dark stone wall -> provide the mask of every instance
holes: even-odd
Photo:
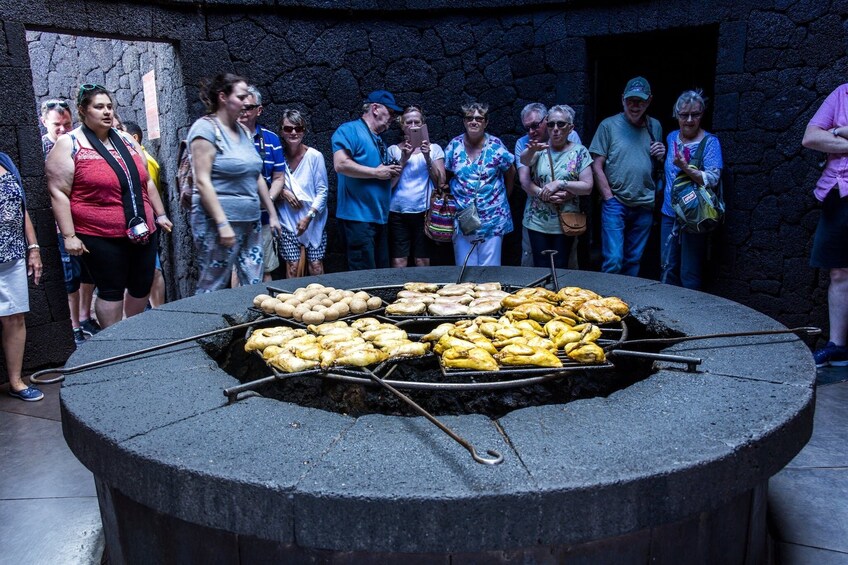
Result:
[[[593,94],[586,43],[609,36],[664,31],[690,26],[716,26],[718,51],[713,97],[712,130],[720,137],[733,181],[727,190],[728,214],[726,226],[712,241],[715,276],[707,290],[743,302],[790,325],[809,324],[826,325],[826,275],[808,267],[809,250],[819,211],[811,192],[818,173],[815,166],[820,157],[799,145],[806,123],[827,94],[845,79],[848,62],[845,50],[847,0],[785,1],[724,0],[694,4],[686,0],[575,2],[539,1],[518,6],[499,0],[478,0],[467,3],[375,0],[345,3],[345,10],[328,1],[196,1],[162,0],[154,5],[83,0],[69,0],[60,13],[42,2],[0,5],[6,48],[0,56],[3,78],[19,90],[30,81],[24,29],[172,42],[183,82],[172,87],[185,94],[188,120],[173,125],[180,137],[202,110],[197,98],[197,81],[223,70],[247,75],[266,95],[265,123],[275,125],[284,106],[306,110],[312,127],[306,141],[329,156],[329,137],[339,123],[357,116],[360,101],[371,89],[387,87],[404,103],[421,102],[428,114],[432,137],[442,144],[461,131],[459,104],[472,99],[486,100],[493,107],[489,131],[511,145],[518,133],[517,113],[527,101],[566,102],[576,108],[578,129],[588,145],[598,120],[588,117]],[[0,143],[24,152],[30,192],[41,193],[43,181],[37,155],[37,129],[31,113],[33,92],[27,88],[21,97],[3,100]],[[191,291],[190,248],[184,217],[175,214],[174,255],[181,293]],[[667,49],[698,49],[697,45],[679,44]],[[338,252],[329,255],[328,264],[340,264]],[[338,249],[331,222],[331,248]],[[621,65],[628,65],[628,53],[622,53]],[[47,202],[33,198],[37,210]]]

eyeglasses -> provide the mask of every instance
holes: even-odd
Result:
[[[547,127],[553,129],[553,128],[557,128],[564,129],[572,124],[569,123],[564,121],[549,121],[545,123],[547,123]]]
[[[84,93],[88,91],[95,90],[101,90],[108,91],[105,87],[99,84],[95,83],[80,84],[77,100],[78,105],[81,101]]]
[[[536,130],[541,126],[543,122],[539,121],[535,122],[533,122],[525,126],[525,130],[529,132],[530,131]]]
[[[286,133],[290,133],[294,132],[301,133],[305,130],[304,126],[282,126],[282,130]]]
[[[244,111],[251,111],[261,106],[260,104],[246,104],[242,107]]]
[[[62,109],[69,110],[69,105],[66,101],[58,100],[48,100],[44,102],[43,101],[42,106],[43,110],[51,110],[57,107],[64,108]]]
[[[694,112],[692,113],[681,113],[677,115],[680,120],[687,121],[691,119],[696,120],[701,118],[704,112]]]
[[[463,121],[470,122],[479,122],[481,123],[486,121],[486,118],[483,116],[465,116]]]

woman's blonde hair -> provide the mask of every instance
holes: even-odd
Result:
[[[475,113],[480,113],[486,120],[489,109],[489,105],[485,103],[475,102],[470,102],[472,103],[465,104],[461,106],[462,111],[465,116],[469,116]]]
[[[405,115],[411,112],[418,112],[420,115],[422,124],[426,123],[425,115],[421,107],[414,105],[409,105],[404,108],[402,112],[398,115],[396,119],[399,125],[402,126],[403,124],[403,120]]]

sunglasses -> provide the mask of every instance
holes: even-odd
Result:
[[[525,126],[525,130],[529,132],[530,131],[537,130],[542,124],[541,120],[537,122],[533,122]]]
[[[258,104],[246,104],[242,107],[244,111],[251,111],[260,107],[262,105]]]
[[[290,133],[294,132],[301,133],[305,130],[304,126],[282,126],[282,130],[286,133]]]
[[[80,84],[77,100],[78,105],[81,101],[84,93],[88,91],[97,90],[101,90],[108,91],[105,87],[99,84],[95,83]]]
[[[564,129],[572,124],[569,123],[564,121],[549,121],[545,123],[547,123],[547,127],[552,128],[550,129],[557,128]]]
[[[486,118],[483,116],[465,116],[464,119],[467,122],[479,122],[481,123],[486,121]]]
[[[684,121],[686,121],[690,119],[696,120],[701,118],[703,114],[702,112],[696,112],[692,113],[679,113],[678,118]]]
[[[47,100],[42,105],[45,109],[50,110],[55,109],[53,108],[59,107],[65,109],[69,109],[69,105],[66,101],[56,100]]]

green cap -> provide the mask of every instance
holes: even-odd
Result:
[[[628,81],[623,94],[623,98],[636,97],[646,101],[651,95],[651,89],[649,83],[644,77],[639,76]]]

